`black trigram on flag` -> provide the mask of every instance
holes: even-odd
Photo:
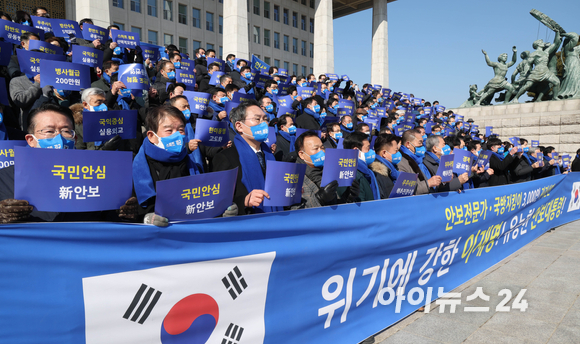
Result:
[[[236,344],[240,341],[244,328],[241,327],[232,323],[230,323],[222,340],[221,344]]]
[[[144,284],[142,284],[137,292],[134,297],[131,303],[123,316],[123,318],[127,319],[134,322],[138,321],[139,324],[143,324],[148,317],[158,301],[162,293]]]
[[[229,272],[226,276],[222,278],[222,282],[234,300],[248,287],[238,267],[236,265],[233,270]]]

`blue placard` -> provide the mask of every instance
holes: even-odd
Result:
[[[195,66],[195,62],[191,60],[183,58],[180,62],[180,68],[178,69],[185,70],[186,70],[192,73],[190,74],[195,74],[194,72]]]
[[[190,112],[202,116],[207,114],[207,109],[209,102],[211,98],[211,94],[207,93],[190,91],[184,91],[183,94],[188,100],[190,107]]]
[[[384,98],[386,99],[390,98],[391,92],[392,90],[387,88],[383,88],[385,89],[382,89],[382,93]]]
[[[354,102],[350,100],[342,99],[340,99],[338,105],[339,109],[348,109],[349,113],[347,114],[350,115],[354,114]]]
[[[157,182],[156,187],[155,213],[167,218],[171,221],[182,220],[192,220],[208,218],[212,218],[221,215],[232,203],[238,169],[237,167],[231,170],[202,174],[166,180]]]
[[[378,129],[379,125],[380,118],[375,118],[367,117],[364,121],[364,123],[368,124],[371,128],[371,130]]]
[[[142,49],[142,52],[144,60],[150,59],[150,61],[154,63],[158,61],[160,58],[160,53],[159,49],[164,49],[164,47],[162,47],[155,45],[142,42],[141,41],[140,45]]]
[[[0,169],[8,167],[14,164],[14,147],[19,146],[24,147],[28,145],[26,140],[0,140]]]
[[[304,100],[313,96],[315,93],[314,87],[305,87],[299,86],[301,87],[297,87],[298,96],[302,97],[303,101]]]
[[[340,187],[351,186],[352,182],[356,178],[358,159],[358,150],[350,149],[326,149],[325,156],[325,160],[321,182],[321,187],[325,186],[336,179]]]
[[[448,154],[450,155],[445,155],[440,158],[440,161],[438,169],[436,175],[441,177],[442,178],[442,182],[445,183],[451,181],[453,177],[454,155],[452,154]]]
[[[471,133],[477,133],[479,129],[479,125],[472,124],[470,130]]]
[[[199,139],[205,146],[216,147],[221,147],[227,145],[229,139],[228,122],[222,121],[218,121],[203,119],[198,118],[196,122],[195,139]]]
[[[45,32],[52,32],[51,19],[43,17],[33,16],[31,16],[32,21],[35,28],[42,30]]]
[[[388,198],[393,198],[404,197],[413,195],[417,186],[417,174],[405,172],[399,172],[399,175]]]
[[[57,46],[47,42],[38,40],[29,40],[29,50],[39,50],[44,53],[51,54],[59,55],[63,55],[63,49],[59,46]]]
[[[425,130],[426,134],[430,135],[432,132],[432,127],[436,124],[433,122],[427,122],[425,125]]]
[[[364,97],[365,96],[363,92],[359,91],[355,91],[355,97],[358,102],[362,102],[362,101]]]
[[[108,210],[120,208],[131,197],[132,189],[132,152],[90,150],[48,149],[21,147],[15,147],[15,198],[26,200],[40,211],[63,212],[79,212]]]
[[[186,85],[186,89],[190,91],[195,91],[196,77],[195,73],[189,71],[184,69],[177,69],[176,72],[176,82],[178,83],[182,83]]]
[[[216,63],[220,65],[220,70],[221,72],[225,72],[225,61],[221,59],[217,58],[207,58],[207,66],[208,66],[212,63]]]
[[[453,169],[453,173],[460,175],[467,172],[469,174],[471,173],[472,161],[472,156],[471,152],[462,149],[454,148],[453,152],[454,158]]]
[[[421,98],[417,98],[415,97],[410,99],[411,103],[415,105],[416,106],[420,106],[421,104]]]
[[[255,87],[260,88],[265,88],[265,84],[267,81],[272,79],[272,77],[268,75],[262,74],[258,74],[254,77]]]
[[[277,112],[277,116],[278,118],[282,116],[287,114],[291,116],[293,118],[295,118],[296,112],[295,110],[290,107],[283,106],[279,106]]]
[[[352,113],[352,109],[348,108],[340,108],[340,106],[337,110],[337,115],[340,117],[346,116],[350,116]]]
[[[4,77],[0,77],[0,104],[2,104],[6,106],[10,106],[10,104],[8,96],[7,88],[6,84],[5,79]]]
[[[394,126],[395,131],[394,134],[399,137],[403,137],[402,136],[405,130],[403,125],[402,124],[395,127]]]
[[[42,71],[40,79],[40,86],[43,87],[49,85],[59,90],[66,90],[79,91],[82,89],[90,88],[91,84],[90,73],[90,69],[88,66],[81,64],[68,62],[47,60],[40,60],[40,67]]]
[[[531,147],[538,147],[540,145],[539,140],[531,140]]]
[[[260,71],[262,73],[268,73],[270,66],[258,58],[254,55],[252,55],[252,61],[250,66],[252,70]]]
[[[12,55],[13,55],[13,44],[9,42],[4,42],[0,41],[0,66],[8,66],[9,63]],[[33,40],[28,41],[32,43]]]
[[[278,72],[279,75],[288,77],[289,75],[288,70],[281,68],[280,69],[279,67]]]
[[[493,127],[491,126],[486,126],[486,135],[484,136],[489,137],[493,134],[493,131],[492,133]]]
[[[232,101],[235,102],[241,103],[247,101],[255,100],[255,98],[254,94],[247,94],[239,92],[234,92],[232,97]]]
[[[211,74],[211,75],[211,77],[209,83],[211,85],[215,86],[220,84],[220,78],[225,74],[224,72],[216,71]]]
[[[286,107],[291,108],[292,105],[294,101],[292,97],[293,96],[288,95],[286,96],[280,96],[277,98],[278,102],[277,103],[279,107]]]
[[[402,94],[398,92],[392,94],[391,99],[396,102],[397,101],[401,99],[402,98]]]
[[[350,77],[349,79],[348,75],[342,75],[341,78],[343,81],[348,81],[346,82],[350,81]]]
[[[102,44],[103,43],[107,41],[109,37],[108,30],[99,26],[93,25],[88,23],[84,23],[83,25],[82,32],[82,37],[86,40],[92,41],[96,40],[100,40]]]
[[[82,32],[79,27],[78,23],[72,20],[62,19],[50,19],[51,23],[51,27],[53,31],[54,36],[59,37],[68,38],[71,36],[82,38],[83,36]]]
[[[268,136],[266,140],[263,142],[269,147],[270,147],[277,142],[276,132],[276,128],[272,127],[268,127]]]
[[[482,167],[484,167],[486,170],[489,166],[489,162],[492,152],[491,150],[487,150],[483,151],[479,154],[477,162],[477,166]]]
[[[225,106],[225,110],[229,117],[229,115],[231,110],[235,108],[242,103],[239,102],[229,101],[230,102],[226,102]]]
[[[120,135],[122,139],[131,139],[136,138],[137,124],[137,110],[119,110],[115,111],[105,111],[99,112],[83,111],[83,141],[85,142],[106,141],[115,136]]]
[[[568,169],[570,166],[571,156],[567,154],[563,155],[562,156],[563,168],[566,169]]]
[[[35,28],[25,25],[18,24],[4,19],[0,19],[0,38],[4,38],[4,41],[12,43],[18,45],[21,43],[20,39],[22,34],[26,32],[32,32],[38,34],[40,38],[40,40],[44,40],[44,31],[41,29]]]
[[[136,46],[140,45],[140,35],[137,33],[118,30],[111,30],[112,41],[117,43],[120,48],[126,48],[135,49]]]
[[[102,50],[84,46],[77,45],[73,45],[72,52],[72,63],[78,63],[86,65],[90,67],[102,67],[103,63],[103,59],[104,53]]]
[[[270,198],[264,198],[263,206],[289,206],[301,202],[302,186],[307,165],[285,162],[271,161],[267,161],[264,191],[269,194]]]
[[[539,153],[538,151],[537,156],[537,162],[539,163],[539,167],[544,167],[544,157],[543,153]]]
[[[423,110],[425,115],[431,115],[432,113],[432,108],[430,107],[424,107]]]
[[[333,81],[337,81],[339,80],[339,76],[336,74],[331,73],[327,73],[326,75],[328,79],[329,80]]]
[[[378,116],[382,117],[386,117],[387,115],[387,109],[384,107],[377,107],[376,110]]]
[[[142,64],[134,63],[132,64],[123,64],[119,66],[118,75],[118,80],[122,81],[128,89],[135,90],[148,90],[150,86],[147,72],[145,68]],[[118,31],[117,29],[112,31]]]

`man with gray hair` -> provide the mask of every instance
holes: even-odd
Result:
[[[432,175],[436,175],[440,164],[440,160],[442,156],[451,154],[451,149],[447,144],[446,146],[444,139],[440,136],[432,135],[427,138],[425,143],[426,153],[423,162]],[[451,181],[447,183],[441,184],[437,187],[437,192],[441,192],[456,191],[462,189],[463,184],[467,182],[469,179],[468,173],[466,172],[458,176],[454,175]]]
[[[93,87],[84,90],[81,95],[81,100],[84,111],[99,112],[104,111],[108,111],[107,105],[105,104],[106,98],[105,92],[99,88]],[[95,150],[99,149],[104,150],[117,150],[122,140],[118,134],[105,143],[101,141],[91,142],[83,142],[83,122],[79,123],[75,123],[75,129],[78,139],[75,145],[77,149],[82,149]]]

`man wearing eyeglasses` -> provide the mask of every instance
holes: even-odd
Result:
[[[230,112],[230,118],[237,134],[234,139],[234,146],[224,150],[216,155],[213,160],[213,171],[221,171],[230,170],[237,167],[238,171],[236,186],[234,193],[234,202],[238,205],[238,215],[267,212],[282,211],[283,207],[269,207],[263,205],[264,198],[270,198],[264,190],[265,185],[266,161],[275,159],[270,148],[264,143],[268,136],[268,117],[255,100],[242,103]]]
[[[56,212],[43,212],[36,210],[26,200],[14,200],[14,165],[0,170],[0,223],[10,223],[24,220],[33,222],[46,221],[97,221],[102,220],[117,221],[121,218],[132,220],[136,219],[137,213],[137,198],[132,197],[115,213],[110,211],[102,212],[80,212],[62,213]],[[76,137],[72,112],[68,109],[54,104],[47,103],[42,105],[29,114],[26,140],[29,146],[33,148],[74,149]]]

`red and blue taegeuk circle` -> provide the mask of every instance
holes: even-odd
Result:
[[[219,316],[219,308],[217,302],[210,296],[206,294],[192,294],[182,299],[175,304],[164,318],[161,328],[161,342],[164,344],[204,344],[210,337],[218,322]]]

